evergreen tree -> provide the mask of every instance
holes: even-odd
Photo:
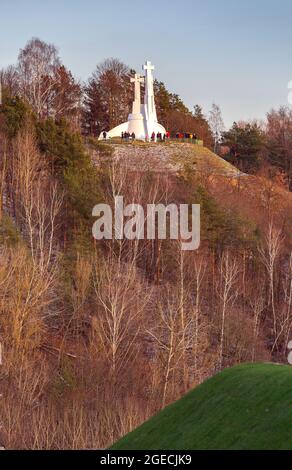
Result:
[[[230,148],[229,153],[227,157],[232,163],[244,172],[253,173],[259,169],[260,161],[260,155],[264,145],[264,133],[257,124],[243,123],[242,124],[234,123],[231,129],[223,134],[223,143]]]

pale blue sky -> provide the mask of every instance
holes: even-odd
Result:
[[[64,64],[70,68],[75,76],[85,81],[98,63],[106,57],[117,57],[138,71],[145,59],[149,59],[156,65],[156,77],[165,82],[169,90],[178,93],[190,108],[197,103],[202,104],[206,113],[214,100],[221,106],[226,124],[230,125],[234,120],[256,118],[263,118],[269,109],[287,103],[287,84],[292,78],[292,0],[123,0],[44,0],[0,0],[0,68],[16,61],[19,50],[33,35],[57,45]]]

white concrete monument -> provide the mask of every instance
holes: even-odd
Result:
[[[121,137],[122,133],[127,132],[131,134],[134,132],[136,139],[145,140],[150,140],[153,132],[155,133],[155,141],[156,139],[157,133],[161,133],[163,137],[166,132],[165,128],[157,122],[157,117],[154,97],[153,78],[152,72],[154,68],[150,61],[147,61],[143,67],[145,73],[145,77],[138,74],[131,78],[131,82],[134,83],[134,91],[135,89],[134,99],[132,107],[132,112],[128,117],[128,121],[117,126],[106,133],[106,138]],[[141,104],[141,83],[145,84],[144,104]],[[102,131],[99,137],[99,140],[104,139]]]

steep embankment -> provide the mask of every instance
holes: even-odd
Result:
[[[166,170],[177,173],[184,168],[186,164],[194,166],[196,170],[203,173],[213,171],[220,175],[235,177],[241,174],[235,167],[216,155],[208,149],[200,145],[181,143],[169,143],[165,144],[136,142],[134,143],[112,143],[107,146],[112,150],[114,157],[120,158],[122,162],[133,170],[142,171],[158,171],[165,172]],[[95,154],[95,161],[98,162],[98,154]],[[104,143],[99,146],[106,148]]]
[[[122,143],[98,144],[92,155],[93,159],[97,166],[103,166],[104,161],[112,158],[122,164],[130,171],[160,173],[164,175],[180,176],[193,175],[201,180],[212,196],[226,206],[229,204],[232,211],[240,202],[241,214],[250,217],[251,212],[258,212],[258,215],[254,214],[255,219],[259,219],[265,211],[272,208],[277,217],[286,220],[288,234],[292,225],[289,214],[292,214],[292,194],[272,181],[258,176],[248,175],[241,172],[231,164],[201,145],[182,143],[169,143],[165,144],[137,142],[133,143]]]
[[[251,365],[242,365],[227,369],[202,384],[175,403],[169,406],[148,421],[115,444],[112,448],[122,450],[147,449],[163,450],[168,449],[190,450],[195,449],[288,449],[292,450],[292,368],[288,366],[269,364],[255,364]]]

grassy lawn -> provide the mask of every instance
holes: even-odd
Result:
[[[292,449],[292,367],[287,365],[265,364],[245,364],[228,369],[206,381],[177,402],[171,405],[116,443],[111,449],[128,450],[140,449],[145,450],[157,450],[228,449]]]

